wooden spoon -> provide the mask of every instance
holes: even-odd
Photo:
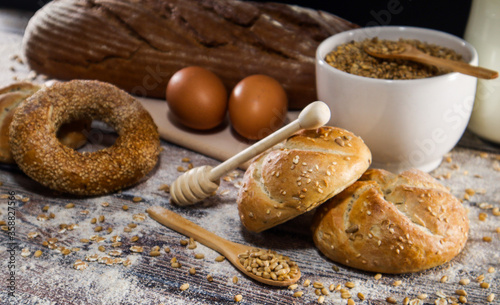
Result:
[[[268,285],[285,287],[297,282],[301,275],[300,270],[296,265],[297,273],[289,279],[285,280],[276,280],[264,278],[246,270],[244,266],[240,262],[239,255],[247,253],[249,251],[255,251],[257,248],[244,245],[232,242],[204,229],[179,215],[167,209],[157,206],[155,206],[147,209],[148,214],[155,220],[173,230],[190,237],[225,256],[232,264],[244,274],[255,280]],[[295,263],[286,258],[289,263]],[[265,249],[261,251],[267,252]]]
[[[498,77],[498,72],[484,68],[475,66],[462,62],[440,58],[429,55],[421,51],[409,44],[403,43],[404,50],[400,52],[385,53],[377,52],[377,50],[368,46],[364,48],[365,52],[372,56],[385,59],[400,59],[413,61],[442,68],[448,69],[452,71],[484,79],[493,79]]]

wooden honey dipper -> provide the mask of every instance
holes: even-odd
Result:
[[[219,186],[220,178],[235,168],[273,146],[281,142],[301,129],[317,128],[322,126],[330,120],[330,109],[324,102],[316,101],[306,106],[300,113],[297,119],[288,124],[270,135],[237,154],[215,167],[207,166],[196,167],[188,171],[176,179],[171,186],[170,191],[171,197],[174,203],[182,206],[191,205],[196,203],[211,195]]]

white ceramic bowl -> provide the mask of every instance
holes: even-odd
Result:
[[[316,53],[316,76],[318,99],[328,104],[333,112],[329,125],[341,127],[353,132],[362,138],[370,149],[373,157],[372,168],[383,168],[397,173],[408,168],[417,168],[427,172],[433,170],[441,163],[443,156],[453,148],[461,137],[467,125],[472,109],[476,87],[477,78],[457,73],[451,73],[429,78],[410,80],[388,80],[363,77],[347,73],[330,66],[323,58],[338,45],[354,40],[358,41],[374,37],[382,39],[397,40],[401,38],[418,40],[450,48],[461,54],[466,61],[474,65],[478,63],[477,52],[469,43],[455,36],[434,30],[411,27],[382,26],[351,30],[331,36],[320,44]]]

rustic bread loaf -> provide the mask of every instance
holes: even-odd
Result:
[[[469,223],[466,210],[462,205],[448,190],[429,175],[418,170],[405,171],[398,175],[382,170],[375,169],[368,171],[355,183],[319,207],[315,213],[312,227],[314,241],[318,249],[326,256],[336,262],[362,270],[385,273],[402,273],[415,272],[434,267],[449,261],[462,250],[468,237]]]
[[[331,35],[358,26],[325,12],[283,4],[228,0],[55,0],[44,6],[30,21],[26,31],[23,46],[26,59],[31,68],[50,77],[62,79],[96,79],[114,84],[135,95],[164,98],[166,85],[172,74],[184,67],[194,65],[205,67],[219,76],[230,91],[238,81],[251,74],[266,74],[278,80],[287,92],[291,108],[301,108],[316,99],[314,58],[316,48],[321,41]]]
[[[237,199],[239,214],[242,224],[250,231],[259,232],[275,226],[313,209],[331,197],[337,194],[354,182],[366,171],[371,162],[371,154],[368,148],[361,139],[348,131],[339,128],[329,127],[323,127],[318,129],[304,130],[287,139],[282,145],[264,153],[254,159],[245,173]]]
[[[9,130],[13,117],[15,109],[23,102],[41,88],[40,86],[29,82],[17,82],[1,88],[0,89],[0,163],[14,163],[9,142]],[[62,144],[74,149],[81,147],[87,142],[87,138],[83,131],[90,129],[90,120],[80,120],[64,124],[58,131],[58,138]]]

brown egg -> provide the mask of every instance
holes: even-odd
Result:
[[[224,119],[227,107],[227,91],[220,78],[210,71],[201,67],[191,66],[180,70],[175,73],[169,81],[166,90],[166,99],[171,113],[178,119],[180,123],[188,127],[199,130],[205,130],[213,128],[219,125]]]
[[[231,123],[237,133],[246,138],[254,140],[262,139],[282,126],[286,117],[288,102],[287,96],[285,91],[279,82],[273,78],[266,75],[251,75],[240,81],[234,88],[230,96],[229,103],[229,115]]]

